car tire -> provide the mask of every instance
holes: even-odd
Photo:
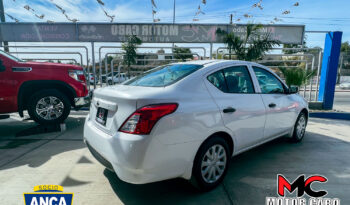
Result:
[[[219,185],[222,181],[227,172],[231,156],[230,150],[228,145],[226,141],[222,138],[218,136],[215,136],[210,138],[202,144],[196,155],[193,166],[192,173],[191,183],[197,188],[201,191],[208,191],[214,188]]]
[[[304,137],[307,123],[307,118],[305,113],[303,112],[301,112],[298,117],[294,126],[294,128],[291,140],[296,143],[302,141]]]
[[[68,116],[70,112],[71,108],[71,104],[67,96],[61,92],[55,89],[49,89],[43,90],[37,92],[33,94],[29,101],[28,108],[28,112],[31,118],[36,122],[40,124],[45,125],[58,124],[63,122]]]

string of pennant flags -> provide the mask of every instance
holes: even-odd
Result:
[[[252,10],[257,8],[261,10],[262,11],[264,9],[263,4],[263,0],[259,0],[259,1],[253,4],[250,8],[247,13],[245,13],[241,16],[236,19],[237,22],[241,21],[242,16],[243,17],[247,19],[254,17],[252,16],[254,15],[250,14]],[[268,23],[272,24],[282,21],[282,19],[280,18],[275,17]],[[291,8],[289,9],[283,10],[281,14],[283,15],[287,15],[291,13]],[[295,2],[292,6],[293,7],[297,7],[299,6],[299,2]]]
[[[64,15],[67,20],[72,22],[75,23],[80,20],[77,19],[75,18],[70,18],[67,14],[65,10],[60,6],[53,1],[55,0],[50,0],[53,5]]]
[[[206,3],[206,0],[201,0],[201,1],[198,6],[197,10],[194,16],[193,21],[199,21],[199,16],[201,15],[205,15],[205,14],[201,9],[201,4],[202,6],[206,5],[207,1]]]
[[[236,21],[239,22],[240,22],[243,17],[247,19],[254,17],[252,16],[254,15],[250,14],[253,9],[257,8],[261,10],[263,10],[264,9],[262,5],[262,0],[257,1],[259,2],[253,4],[248,11],[249,12],[244,13],[242,16],[238,17],[237,17]],[[236,16],[236,13],[234,13],[234,16]]]
[[[156,15],[158,11],[157,5],[156,4],[154,0],[151,0],[152,10],[152,18],[154,23],[160,22],[160,18],[157,18]]]
[[[17,23],[20,22],[18,19],[7,13],[5,13],[8,17]]]
[[[259,0],[251,5],[248,11],[239,15],[235,11],[231,14],[235,21],[239,22],[243,19],[249,19],[255,17],[252,13],[253,10],[257,9],[261,11],[264,10],[263,0]],[[203,9],[207,4],[207,0],[200,0],[194,16],[192,20],[193,22],[200,21],[200,17],[206,14]],[[80,21],[75,18],[71,18],[63,7],[56,3],[55,0],[48,0],[54,5],[57,10],[64,15],[67,20],[74,23]],[[160,22],[162,20],[158,16],[159,9],[158,8],[155,0],[151,0],[152,14],[152,19],[154,23]],[[104,0],[96,0],[100,7],[102,11],[109,20],[110,22],[114,22],[115,16],[108,13],[106,7]],[[37,19],[45,20],[45,14],[39,14],[31,5],[27,4],[23,6],[23,8],[34,15]],[[293,8],[300,6],[300,2],[296,2],[289,6],[290,7],[281,11],[280,15],[284,16],[288,15],[292,13]],[[279,17],[275,16],[269,23],[272,24],[283,21],[281,16]],[[6,16],[13,21],[18,22],[21,21],[12,15],[5,12]],[[47,23],[54,23],[54,21],[46,19]],[[12,0],[13,2],[17,2],[16,0]]]
[[[101,0],[96,0],[97,2],[100,6],[106,17],[108,17],[110,20],[110,22],[113,22],[115,17],[115,15],[110,15],[106,10],[104,7],[105,7],[105,3]]]
[[[298,7],[299,6],[299,2],[295,2],[289,9],[283,10],[281,14],[283,15],[287,15],[291,13],[291,9],[294,7]],[[271,24],[275,24],[274,23],[282,21],[282,19],[276,17],[272,20],[274,21],[270,21]]]
[[[28,11],[30,12],[35,16],[40,19],[44,19],[45,15],[43,14],[40,15],[35,12],[35,10],[28,5],[25,5],[23,8]]]

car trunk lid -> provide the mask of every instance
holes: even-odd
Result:
[[[90,118],[94,125],[101,130],[108,134],[112,135],[116,133],[120,127],[131,114],[136,111],[137,107],[137,101],[146,97],[162,88],[156,88],[133,86],[117,85],[98,89],[95,90],[91,104],[90,111]],[[104,117],[100,110],[107,112],[105,118],[106,120],[104,125],[102,118]]]

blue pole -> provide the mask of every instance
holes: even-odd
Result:
[[[332,109],[333,107],[334,95],[336,83],[338,65],[339,61],[340,51],[341,46],[342,32],[336,31],[338,32],[330,32],[326,34],[326,36],[322,64],[320,82],[319,93],[318,100],[323,102],[323,109]]]

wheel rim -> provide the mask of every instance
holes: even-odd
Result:
[[[221,145],[217,144],[209,148],[205,154],[202,160],[201,165],[201,171],[202,177],[206,183],[213,183],[217,181],[223,174],[226,168],[226,166],[227,156],[225,148]]]
[[[296,132],[298,139],[301,139],[303,136],[305,132],[306,124],[306,120],[304,116],[302,115],[299,119],[297,125],[296,130],[297,128]]]
[[[58,118],[62,115],[64,110],[64,106],[63,102],[59,99],[53,96],[48,96],[43,98],[42,98],[37,102],[36,107],[36,111],[37,115],[46,120],[54,120]]]

